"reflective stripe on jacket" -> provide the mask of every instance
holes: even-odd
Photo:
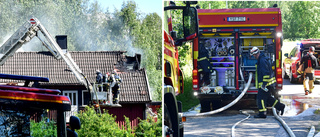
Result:
[[[263,52],[261,52],[258,59],[256,66],[256,88],[261,88],[262,85],[268,86],[271,85],[276,82],[276,80],[273,73],[272,69],[271,64],[268,60],[270,59],[266,57]]]

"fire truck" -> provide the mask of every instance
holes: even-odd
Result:
[[[283,78],[287,79],[288,78],[291,83],[299,82],[302,83],[303,79],[303,78],[302,74],[298,73],[297,71],[299,67],[302,57],[308,53],[310,45],[315,47],[315,51],[314,56],[318,59],[318,63],[319,65],[320,53],[319,55],[320,49],[320,39],[304,39],[306,40],[302,40],[289,52],[291,53],[284,53],[285,58],[283,64],[283,70],[282,75],[283,73]],[[315,80],[320,80],[320,68],[319,66],[315,68],[314,76]]]
[[[195,38],[193,44],[193,85],[194,95],[200,100],[201,106],[201,112],[207,112],[221,107],[223,101],[230,100],[238,96],[248,82],[248,76],[251,71],[255,77],[251,82],[245,97],[251,98],[256,96],[258,89],[257,75],[255,75],[256,67],[255,65],[257,61],[249,53],[250,49],[255,46],[259,48],[270,60],[276,80],[275,89],[273,94],[278,98],[278,93],[282,88],[283,84],[281,64],[281,49],[283,42],[282,30],[281,11],[275,4],[272,8],[255,8],[233,9],[198,9],[199,27],[199,37]]]
[[[68,96],[58,95],[62,92],[60,90],[52,89],[45,89],[34,87],[28,87],[29,83],[33,81],[35,87],[39,82],[49,82],[49,78],[41,77],[28,76],[5,74],[0,74],[0,79],[7,79],[14,80],[25,81],[23,86],[16,85],[0,85],[0,96],[1,118],[2,123],[0,127],[3,134],[0,135],[5,136],[30,136],[30,116],[35,115],[41,116],[45,110],[55,110],[57,115],[57,122],[56,120],[57,128],[57,137],[74,136],[78,135],[75,131],[75,129],[80,129],[81,126],[79,118],[75,116],[71,116],[69,125],[71,130],[66,128],[66,121],[65,112],[71,110],[71,102]]]
[[[182,112],[181,103],[176,100],[176,95],[183,93],[183,85],[184,87],[183,78],[183,74],[179,66],[179,62],[178,57],[179,57],[178,50],[178,46],[182,46],[182,43],[193,39],[198,36],[198,25],[197,12],[196,8],[190,6],[190,4],[194,4],[197,2],[190,2],[192,1],[185,2],[186,6],[177,6],[172,2],[171,2],[165,1],[165,5],[169,5],[164,8],[165,14],[165,18],[167,18],[167,23],[165,20],[164,41],[164,87],[164,131],[166,136],[183,137],[183,121],[185,121],[185,117],[182,116]],[[183,24],[183,35],[179,39],[177,35],[177,32],[173,30],[172,25],[172,20],[170,12],[172,10],[178,10],[182,11],[182,17],[181,17]]]

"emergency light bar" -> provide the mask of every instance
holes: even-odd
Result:
[[[228,16],[227,21],[233,22],[234,20],[235,22],[238,21],[246,21],[246,17],[229,17]]]

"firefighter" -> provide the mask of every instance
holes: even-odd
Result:
[[[302,72],[303,69],[304,78],[303,82],[305,93],[305,95],[308,95],[310,92],[311,94],[314,87],[314,70],[318,65],[317,58],[313,55],[315,50],[316,49],[312,46],[310,47],[309,48],[309,52],[302,58],[300,68],[299,66],[298,72]]]
[[[120,85],[122,81],[116,70],[114,70],[112,75],[113,75],[115,82],[114,86],[112,87],[112,91],[114,96],[113,97],[113,104],[119,104],[119,97],[120,89]]]
[[[96,78],[96,82],[98,85],[99,91],[102,91],[102,85],[103,77],[100,71],[98,70],[96,70],[96,74],[97,74]]]
[[[261,51],[256,47],[253,47],[250,51],[250,55],[255,57],[256,60],[257,58],[256,71],[256,85],[258,89],[257,100],[257,104],[259,111],[258,115],[255,115],[254,118],[266,118],[266,104],[272,105],[272,107],[274,107],[279,111],[281,111],[281,115],[283,115],[285,106],[284,104],[280,103],[280,101],[271,96],[271,93],[274,89],[273,85],[275,82],[275,78],[272,69],[270,61],[269,63],[269,58],[266,57],[263,52],[259,52]]]
[[[212,72],[212,69],[210,67],[211,65],[209,59],[209,55],[208,50],[204,47],[206,46],[199,46],[199,51],[198,58],[197,62],[198,60],[198,71],[201,76],[200,78],[200,82],[203,82],[201,83],[200,84],[205,86],[210,84],[210,76]]]

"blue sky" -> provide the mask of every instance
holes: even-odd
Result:
[[[146,14],[155,12],[161,17],[162,15],[163,8],[162,5],[162,0],[133,0],[137,4],[138,12]],[[110,12],[113,12],[115,8],[119,10],[120,10],[123,3],[124,2],[129,1],[127,0],[97,0],[101,5],[104,10],[107,8],[108,8]],[[94,0],[92,0],[92,1],[96,1]]]

